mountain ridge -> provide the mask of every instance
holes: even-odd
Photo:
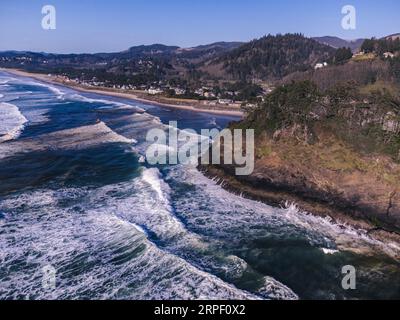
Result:
[[[344,39],[334,36],[323,36],[321,37],[315,37],[311,38],[319,42],[330,46],[336,49],[343,47],[348,47],[354,52],[358,51],[360,48],[365,39],[363,38],[356,39],[352,40],[348,40]]]

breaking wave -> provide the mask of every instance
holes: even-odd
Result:
[[[101,122],[98,124],[63,130],[30,138],[20,139],[7,144],[8,145],[0,145],[0,158],[10,157],[19,153],[28,152],[36,152],[48,150],[80,150],[89,148],[100,144],[115,143],[123,143],[132,144],[136,142],[135,140],[126,138],[112,131],[105,123]]]
[[[5,141],[10,140],[17,138],[22,131],[27,120],[24,116],[20,111],[17,106],[7,103],[0,103],[0,143]]]

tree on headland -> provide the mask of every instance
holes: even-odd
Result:
[[[365,53],[375,53],[378,55],[382,56],[385,52],[389,52],[394,53],[400,51],[400,38],[392,39],[378,39],[373,38],[369,39],[366,39],[363,43],[361,47],[361,51]]]
[[[345,47],[337,49],[337,50],[335,54],[334,61],[337,64],[341,64],[351,59],[353,55],[351,49],[349,48],[348,48]]]

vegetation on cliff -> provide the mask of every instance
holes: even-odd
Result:
[[[314,143],[318,138],[317,129],[327,131],[348,143],[361,152],[375,152],[388,154],[396,161],[400,161],[400,100],[398,96],[394,96],[385,87],[373,89],[368,92],[363,91],[353,83],[345,83],[324,91],[319,90],[316,84],[310,81],[302,81],[283,85],[267,96],[264,103],[250,113],[242,123],[247,127],[266,132],[273,138],[284,134],[303,139],[306,143]]]
[[[232,128],[252,128],[256,130],[256,160],[254,173],[247,177],[234,177],[250,195],[257,195],[257,199],[277,202],[276,197],[283,202],[288,199],[299,203],[312,212],[317,211],[315,203],[322,204],[348,214],[352,217],[366,219],[376,226],[388,230],[400,230],[400,97],[392,93],[384,86],[365,87],[356,85],[353,81],[322,90],[315,83],[305,80],[286,84],[279,87],[266,97],[264,103],[250,113],[243,121],[233,124]],[[231,175],[231,167],[221,165],[216,168]],[[309,203],[314,203],[310,208]]]

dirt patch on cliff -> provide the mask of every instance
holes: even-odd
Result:
[[[288,137],[282,137],[276,140],[261,135],[256,143],[256,155],[255,168],[252,174],[248,176],[235,176],[234,166],[201,166],[201,170],[211,177],[218,176],[225,188],[246,197],[265,202],[271,205],[281,206],[288,202],[293,202],[299,205],[304,211],[323,216],[330,216],[339,221],[367,230],[376,237],[382,239],[391,239],[400,242],[400,165],[387,156],[370,154],[366,155],[360,154],[344,143],[337,139],[332,135],[320,133],[318,142],[311,144]]]

